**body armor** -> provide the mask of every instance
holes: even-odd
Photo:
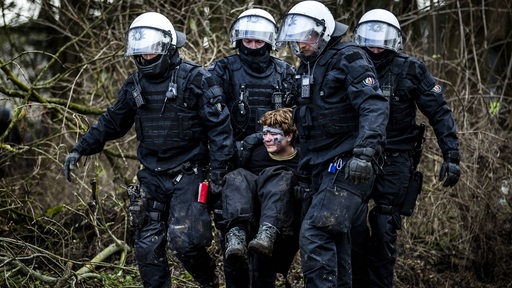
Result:
[[[257,122],[265,112],[275,109],[283,107],[286,93],[289,89],[283,81],[287,76],[287,64],[283,61],[273,58],[272,63],[264,73],[255,73],[242,64],[238,55],[234,55],[226,57],[229,74],[230,89],[226,93],[226,103],[229,109],[233,126],[235,139],[241,140],[248,135],[257,132],[259,128]]]
[[[310,74],[304,62],[299,68],[296,78],[296,84],[302,92],[298,101],[298,105],[294,112],[294,117],[302,147],[312,152],[330,149],[330,153],[320,156],[315,154],[314,161],[320,163],[341,153],[349,151],[353,148],[359,129],[359,115],[352,103],[347,91],[350,82],[363,82],[364,78],[371,74],[366,72],[372,71],[372,66],[357,63],[358,60],[362,60],[362,53],[358,51],[352,51],[356,46],[345,43],[339,43],[327,50],[323,56],[315,63]],[[340,62],[348,62],[352,65],[345,65],[353,71],[340,71],[333,66],[341,67]],[[358,75],[363,79],[348,79],[352,75]]]
[[[196,99],[190,99],[185,92],[185,85],[188,76],[190,78],[191,71],[198,66],[187,62],[182,62],[178,68],[174,70],[170,78],[158,83],[152,83],[144,82],[140,83],[142,92],[142,102],[136,100],[138,96],[134,93],[134,97],[138,106],[135,124],[136,124],[137,137],[141,144],[152,149],[159,150],[177,148],[190,145],[200,140],[199,135],[202,135],[201,130],[202,125],[199,117],[197,109],[193,109],[197,103],[195,103]]]

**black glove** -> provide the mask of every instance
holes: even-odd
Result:
[[[209,172],[208,180],[209,184],[209,191],[211,196],[217,196],[221,195],[222,189],[224,182],[224,177],[227,173],[227,169],[211,169]]]
[[[258,132],[249,135],[244,138],[245,139],[239,142],[241,143],[237,143],[237,152],[238,156],[237,167],[244,167],[247,163],[248,162],[253,151],[258,145],[263,143],[263,138],[262,133]]]
[[[371,163],[373,155],[375,154],[375,149],[371,148],[354,148],[353,153],[353,157],[346,163],[345,174],[345,179],[350,179],[355,185],[360,184],[365,182],[372,178],[374,173],[372,163]]]
[[[307,198],[310,197],[311,193],[311,185],[310,183],[302,182],[298,182],[294,187],[294,195],[297,200],[302,201]]]
[[[81,154],[75,150],[72,150],[66,157],[64,161],[64,174],[66,178],[70,183],[71,181],[71,170],[73,170],[77,168],[77,163],[79,160],[81,156]]]
[[[443,183],[443,187],[453,187],[458,181],[460,177],[460,165],[459,167],[460,159],[460,155],[458,151],[448,151],[444,157],[444,162],[441,167],[439,175],[439,181],[443,181],[445,179]]]

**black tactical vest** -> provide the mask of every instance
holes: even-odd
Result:
[[[358,129],[359,119],[357,111],[353,108],[347,95],[346,74],[333,75],[333,66],[339,62],[350,58],[350,49],[354,46],[346,43],[339,43],[324,52],[320,59],[311,67],[311,74],[300,68],[296,76],[296,81],[302,92],[298,100],[299,105],[294,111],[294,120],[297,126],[299,137],[303,139],[307,142],[307,148],[311,150],[322,150],[333,146],[353,134],[358,134]],[[347,56],[341,59],[340,55],[342,50]],[[351,68],[358,69],[356,66]]]
[[[378,78],[379,84],[384,95],[388,98],[390,107],[389,118],[387,128],[388,139],[393,139],[395,134],[403,134],[408,132],[411,128],[415,127],[416,110],[414,95],[410,95],[410,91],[415,91],[417,85],[411,81],[418,74],[415,63],[406,55],[402,54],[397,54],[378,74]]]
[[[196,68],[200,67],[199,65],[184,61],[173,72],[169,79],[157,83],[145,81],[136,73],[135,77],[136,81],[136,89],[132,92],[138,108],[135,122],[138,140],[146,147],[151,149],[158,150],[170,149],[196,143],[200,138],[202,127],[198,113],[197,104],[198,99],[191,96],[186,86],[190,79],[194,79]],[[140,91],[138,94],[136,90]]]
[[[226,102],[230,112],[232,125],[234,130],[234,136],[236,140],[242,140],[248,135],[259,131],[258,121],[263,115],[267,111],[283,107],[285,93],[286,93],[283,80],[286,76],[287,63],[278,59],[272,58],[273,63],[264,73],[255,73],[242,64],[238,55],[227,56],[227,69],[229,72],[228,78],[231,83],[228,97]]]

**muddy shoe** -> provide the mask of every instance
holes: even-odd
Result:
[[[246,232],[238,227],[233,227],[235,228],[230,229],[226,235],[226,248],[225,255],[227,259],[234,257],[246,257],[247,252],[246,243]]]
[[[256,236],[249,244],[249,249],[254,252],[260,253],[264,255],[270,256],[272,255],[273,247],[278,231],[276,227],[268,223],[264,222],[264,223],[260,225],[258,232]]]

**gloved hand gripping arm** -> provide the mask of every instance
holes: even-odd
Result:
[[[252,153],[257,146],[263,143],[263,137],[261,132],[257,132],[249,135],[244,138],[239,144],[237,142],[237,157],[238,155],[237,167],[242,167],[246,166],[249,160]]]

